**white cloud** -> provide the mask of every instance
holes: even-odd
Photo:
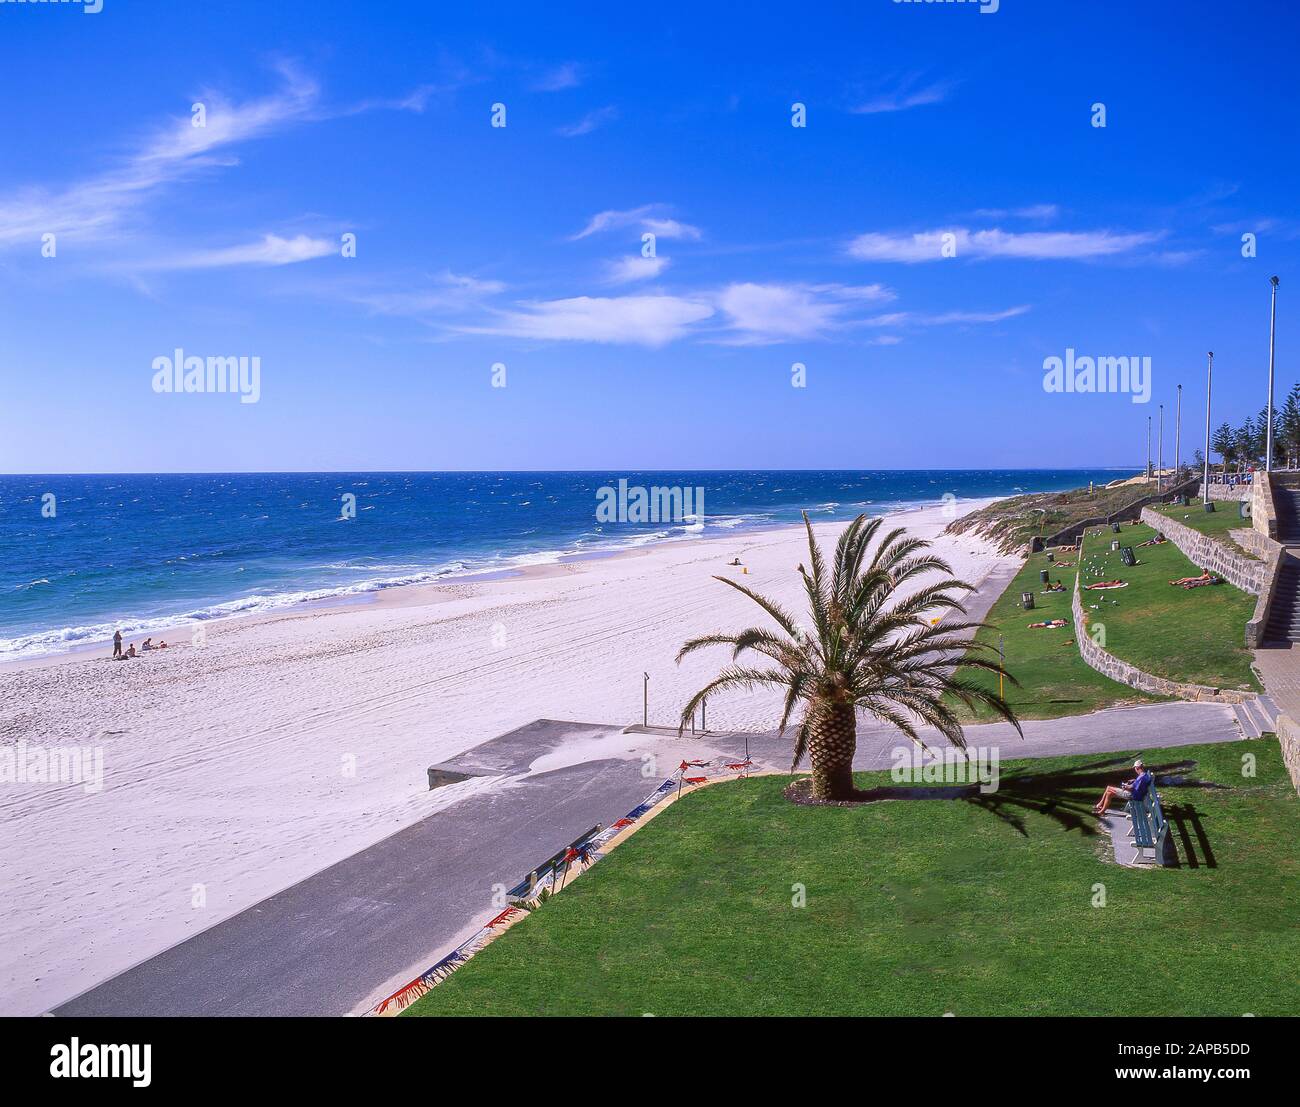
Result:
[[[600,232],[634,226],[664,238],[699,240],[702,235],[698,228],[670,218],[666,215],[667,204],[649,204],[634,209],[602,211],[591,218],[583,229],[569,239],[579,240]]]
[[[692,326],[712,316],[713,308],[702,300],[666,295],[631,295],[620,297],[586,297],[521,303],[518,310],[498,312],[493,323],[483,326],[458,328],[463,333],[494,334],[533,339],[632,344],[657,347],[684,336]]]
[[[335,241],[300,234],[289,240],[269,233],[258,242],[141,262],[130,267],[145,270],[181,270],[229,267],[249,265],[260,266],[279,266],[314,259],[338,252],[341,244]]]
[[[781,284],[761,284],[746,282],[729,285],[717,295],[718,306],[725,315],[731,332],[723,341],[735,345],[756,345],[803,339],[817,339],[856,323],[849,315],[854,307],[863,303],[888,301],[894,298],[892,291],[880,285],[862,286]]]
[[[942,260],[946,233],[954,236],[955,252],[957,258],[1084,259],[1113,256],[1126,253],[1157,240],[1162,236],[1155,233],[1115,233],[1107,230],[1087,232],[1008,232],[997,229],[973,231],[967,228],[953,227],[946,230],[934,230],[907,235],[863,234],[852,240],[847,248],[851,256],[862,260],[912,263]]]
[[[1031,310],[1030,305],[1020,305],[1000,311],[982,312],[959,310],[935,314],[908,312],[894,312],[862,320],[865,326],[891,328],[909,326],[938,326],[960,324],[989,324],[1024,315]]]
[[[870,114],[891,113],[942,102],[954,86],[952,82],[937,82],[917,87],[917,77],[909,77],[889,92],[882,94],[849,109],[852,114]]]
[[[493,280],[485,280],[446,271],[417,285],[409,287],[380,289],[366,288],[345,290],[344,297],[369,309],[373,314],[416,318],[463,311],[480,306],[482,301],[505,290],[506,284]]]
[[[618,118],[618,110],[612,106],[607,106],[591,112],[575,123],[557,128],[557,133],[565,137],[576,137],[590,133],[604,124]]]
[[[215,91],[198,93],[193,100],[205,106],[205,126],[196,127],[188,113],[155,130],[115,167],[64,187],[31,187],[0,201],[0,245],[29,244],[47,233],[84,241],[112,239],[120,233],[124,221],[164,189],[204,171],[238,164],[226,148],[270,134],[293,124],[378,109],[422,110],[430,90],[420,89],[398,101],[373,101],[329,112],[321,109],[319,84],[286,61],[276,65],[282,87],[267,96],[234,103]]]
[[[606,279],[608,283],[620,284],[656,278],[669,266],[671,260],[664,256],[646,257],[639,255],[632,255],[607,263],[606,269]]]

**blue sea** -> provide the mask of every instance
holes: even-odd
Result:
[[[797,522],[803,509],[821,522],[935,504],[948,493],[962,500],[1101,484],[1132,471],[1104,470],[837,471],[734,471],[627,473],[577,472],[0,476],[0,661],[36,656],[105,640],[119,627],[127,638],[186,623],[371,594],[388,587],[505,572],[536,564],[591,557],[651,542],[731,538],[747,530]],[[668,523],[600,522],[598,489],[617,486],[621,477],[631,486],[703,488],[704,516]],[[345,509],[347,495],[355,496],[355,515]]]

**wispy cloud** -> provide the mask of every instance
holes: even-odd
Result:
[[[1050,222],[1059,216],[1059,208],[1057,204],[1044,203],[1018,208],[1009,209],[1003,208],[988,208],[976,210],[973,214],[979,219],[1004,219],[1009,218],[1040,222]]]
[[[945,81],[921,84],[918,77],[912,76],[904,79],[887,91],[872,97],[850,108],[852,114],[876,114],[897,112],[939,103],[945,100],[955,86],[955,82]]]
[[[671,260],[664,256],[646,257],[639,255],[632,255],[607,263],[606,268],[606,282],[613,284],[621,284],[656,278],[667,269]]]
[[[194,99],[205,106],[204,126],[194,126],[191,115],[175,118],[148,134],[134,151],[112,168],[62,187],[39,186],[22,189],[0,202],[0,246],[36,242],[46,233],[87,241],[112,239],[134,213],[167,188],[205,172],[238,164],[229,147],[266,136],[291,125],[372,110],[421,110],[432,88],[422,89],[393,101],[372,101],[335,109],[322,108],[318,83],[291,63],[282,61],[274,66],[282,82],[277,90],[265,96],[236,102],[215,91],[200,92]]]
[[[533,83],[532,87],[535,91],[552,92],[578,87],[582,81],[581,69],[574,63],[566,63],[547,71]]]
[[[684,336],[692,326],[712,316],[715,309],[703,300],[669,295],[630,295],[619,297],[579,297],[557,300],[524,302],[514,310],[497,312],[489,324],[456,328],[462,333],[493,334],[532,339],[631,344],[659,347]]]
[[[505,290],[506,284],[445,271],[431,277],[422,278],[400,288],[355,286],[345,286],[339,291],[344,298],[364,307],[373,314],[421,319],[460,313],[473,309],[480,309],[485,301]]]
[[[616,108],[612,106],[607,106],[588,113],[575,123],[557,128],[557,133],[565,137],[576,137],[591,133],[606,123],[611,122],[619,116]]]
[[[944,245],[952,244],[957,258],[990,259],[994,258],[1043,259],[1088,259],[1122,255],[1157,241],[1162,234],[1152,232],[1118,233],[1107,230],[1083,232],[1009,232],[998,229],[978,230],[955,227],[909,234],[863,234],[853,239],[848,246],[848,254],[861,260],[915,263],[941,260],[945,258]]]
[[[142,270],[187,270],[247,266],[281,266],[314,259],[337,253],[341,247],[337,241],[300,234],[292,238],[285,238],[268,233],[259,241],[235,246],[151,259],[132,263],[130,267]]]
[[[583,229],[569,238],[573,242],[604,231],[633,227],[653,233],[662,238],[697,240],[702,237],[701,229],[668,217],[668,205],[657,203],[626,210],[608,210],[595,214]]]
[[[851,313],[865,303],[882,303],[894,299],[894,292],[880,285],[860,286],[744,283],[730,284],[715,296],[718,307],[726,318],[728,333],[719,341],[734,345],[763,345],[795,340],[820,339],[854,324]]]

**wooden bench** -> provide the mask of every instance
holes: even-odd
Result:
[[[1143,851],[1150,848],[1153,852],[1152,862],[1165,865],[1165,843],[1168,832],[1168,823],[1163,813],[1157,792],[1153,782],[1141,801],[1129,801],[1126,808],[1131,822],[1131,832],[1139,859],[1144,859]]]

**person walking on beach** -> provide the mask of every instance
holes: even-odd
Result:
[[[122,655],[122,636],[120,630],[116,630],[113,639],[113,659],[119,659]]]

